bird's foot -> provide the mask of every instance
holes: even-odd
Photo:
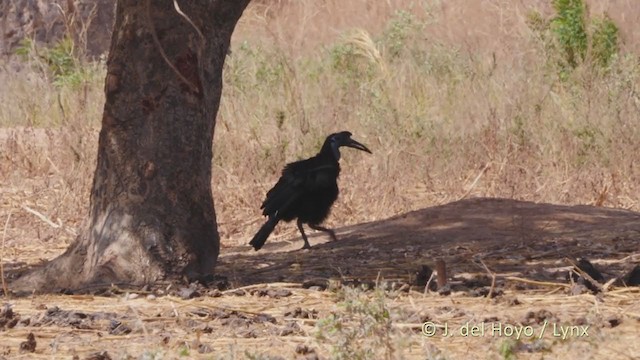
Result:
[[[306,242],[301,249],[302,250],[304,250],[311,249],[311,245],[307,242]]]
[[[334,230],[324,227],[317,225],[309,224],[309,228],[310,227],[315,230],[324,232],[325,233],[329,235],[333,241],[337,241],[337,238],[335,233]]]

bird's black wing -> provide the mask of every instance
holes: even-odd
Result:
[[[306,160],[290,163],[283,170],[280,178],[274,187],[267,192],[266,198],[262,205],[264,215],[274,216],[278,212],[284,211],[302,195],[320,188],[330,186],[332,182],[335,182],[335,176],[331,177],[335,170],[335,165],[319,164],[315,158],[311,158]]]

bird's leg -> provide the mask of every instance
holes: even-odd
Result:
[[[331,237],[333,241],[337,241],[337,238],[334,231],[331,229],[326,228],[319,225],[308,224],[309,227],[315,230],[322,231],[326,233]]]
[[[310,249],[311,247],[307,237],[305,233],[303,228],[303,224],[301,220],[299,218],[297,221],[297,226],[302,236],[302,238],[305,244],[304,245],[302,248],[303,249]]]

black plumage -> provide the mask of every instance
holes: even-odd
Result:
[[[290,221],[297,218],[297,225],[304,242],[303,248],[311,248],[303,228],[303,224],[307,224],[310,228],[328,233],[332,239],[337,240],[333,230],[320,226],[329,214],[331,207],[337,198],[339,192],[337,181],[340,171],[339,161],[340,157],[339,147],[343,146],[350,147],[371,153],[367,147],[351,138],[351,133],[346,131],[329,135],[317,155],[308,159],[290,163],[286,165],[279,180],[273,188],[267,192],[266,198],[262,205],[263,215],[268,216],[267,222],[263,225],[250,242],[255,250],[260,250],[279,221]]]

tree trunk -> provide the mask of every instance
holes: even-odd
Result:
[[[107,66],[108,70],[105,83],[106,98],[99,141],[97,164],[91,195],[89,216],[82,233],[64,254],[45,266],[18,279],[13,287],[55,291],[63,288],[74,289],[95,284],[124,283],[135,285],[145,284],[176,275],[185,275],[191,278],[212,274],[219,252],[219,240],[211,188],[212,139],[222,88],[222,70],[233,30],[249,0],[174,1],[170,0],[119,0]]]

